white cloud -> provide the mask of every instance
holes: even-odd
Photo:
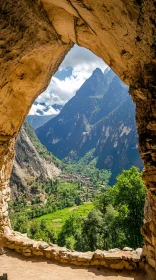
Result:
[[[105,71],[104,70],[107,66],[103,61],[103,60],[95,55],[90,51],[82,47],[75,45],[71,50],[66,56],[64,60],[61,65],[62,68],[71,67],[73,68],[78,67],[82,68],[87,71],[90,67],[90,69],[91,74],[96,67],[101,68],[102,71]]]
[[[55,110],[52,106],[49,106],[49,108],[44,106],[45,105],[39,104],[33,104],[30,110],[29,115],[39,115],[37,116],[46,115],[54,115],[59,114],[60,111],[59,110]],[[46,111],[44,110],[47,109]]]
[[[52,78],[50,83],[48,87],[45,92],[40,95],[37,100],[39,102],[43,102],[50,105],[57,104],[64,105],[71,97],[75,95],[76,92],[81,86],[84,82],[92,73],[96,68],[100,68],[103,72],[106,69],[107,65],[100,58],[96,56],[88,50],[81,47],[75,46],[74,46],[70,52],[67,55],[61,65],[58,71],[64,71],[71,66],[72,70],[72,74],[70,77],[66,77],[63,81],[55,77]]]
[[[44,112],[44,115],[56,115],[60,113],[60,110],[56,110],[52,107],[50,107],[48,111]]]

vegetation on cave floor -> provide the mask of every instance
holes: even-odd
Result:
[[[136,167],[131,167],[131,170],[124,170],[121,174],[117,176],[116,184],[112,187],[107,187],[103,188],[103,192],[98,192],[96,196],[92,200],[94,204],[84,204],[84,201],[77,200],[77,206],[74,204],[67,208],[64,207],[66,201],[72,199],[68,197],[72,189],[68,192],[62,201],[55,201],[49,200],[47,205],[41,206],[33,206],[26,210],[24,208],[22,213],[15,213],[11,215],[12,224],[15,230],[23,232],[27,232],[28,236],[34,239],[38,240],[42,239],[48,242],[56,243],[61,246],[80,251],[96,250],[97,249],[107,250],[113,248],[123,248],[125,245],[133,248],[141,247],[143,244],[143,239],[140,230],[143,223],[143,211],[145,200],[145,187],[142,180],[141,174]],[[71,209],[78,208],[79,210],[68,211]],[[80,184],[77,188],[81,188]],[[81,215],[78,214],[80,210]],[[48,213],[48,215],[42,215]],[[87,209],[87,214],[85,209]]]

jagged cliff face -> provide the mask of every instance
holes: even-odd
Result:
[[[32,187],[30,183],[31,181],[35,182],[36,179],[38,183],[43,182],[47,179],[49,179],[53,181],[60,175],[61,171],[59,168],[58,169],[49,154],[39,141],[36,136],[29,124],[25,123],[22,127],[19,134],[16,145],[16,154],[13,166],[10,183],[11,187],[11,195],[12,199],[18,196],[22,196],[24,191],[27,195],[27,199],[31,198],[33,195]],[[32,137],[32,142],[31,140]]]
[[[8,192],[9,194],[8,184],[13,161],[15,141],[20,127],[34,100],[46,87],[52,74],[54,74],[65,56],[74,43],[89,49],[102,58],[120,77],[124,81],[130,85],[130,92],[136,105],[136,119],[138,128],[140,153],[144,161],[145,167],[144,178],[147,188],[147,204],[148,212],[145,213],[145,224],[143,228],[143,233],[146,240],[146,252],[147,260],[151,267],[155,268],[155,244],[156,210],[155,205],[156,197],[155,193],[156,189],[156,154],[155,135],[156,127],[155,120],[156,116],[155,87],[154,82],[155,78],[154,71],[155,66],[154,53],[154,48],[155,8],[153,0],[136,1],[132,0],[128,1],[118,0],[109,1],[99,0],[57,0],[59,1],[51,0],[15,0],[8,0],[0,2],[0,26],[1,30],[0,41],[0,134],[0,222],[0,231],[2,235],[5,226],[9,225],[7,210]]]
[[[128,93],[128,88],[115,74],[112,70],[108,69],[103,73],[100,69],[96,68],[89,79],[88,78],[76,93],[65,105],[59,115],[49,121],[44,125],[36,130],[38,136],[43,145],[57,157],[67,162],[76,162],[86,156],[89,151],[90,155],[90,159],[88,159],[88,163],[94,158],[96,161],[95,166],[100,169],[110,169],[112,174],[110,179],[109,184],[114,185],[116,177],[124,169],[128,169],[133,165],[137,166],[141,171],[143,168],[143,164],[140,158],[138,147],[138,138],[135,121],[135,106],[132,102],[131,98]]]

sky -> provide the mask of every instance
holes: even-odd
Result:
[[[96,68],[100,68],[103,72],[107,67],[107,66],[102,59],[98,57],[88,50],[79,46],[75,45],[68,53],[60,66],[58,70],[52,78],[46,90],[38,97],[36,101],[40,103],[44,103],[50,108],[46,112],[47,115],[52,114],[58,114],[60,110],[55,110],[51,105],[55,104],[64,105],[67,101],[73,97],[78,89],[79,89],[86,79],[90,77],[92,73]],[[34,103],[29,113],[31,115],[38,114],[37,110],[43,110],[43,105]]]

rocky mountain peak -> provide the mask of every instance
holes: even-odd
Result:
[[[38,136],[41,142],[46,146],[48,150],[53,152],[57,157],[64,160],[69,159],[74,161],[81,159],[90,151],[94,151],[91,157],[96,159],[96,167],[100,168],[111,169],[112,173],[111,183],[114,183],[114,179],[117,174],[121,172],[123,168],[129,168],[132,164],[142,168],[142,162],[141,162],[137,146],[137,133],[135,123],[135,107],[128,94],[128,88],[121,82],[119,78],[111,69],[107,69],[104,73],[98,68],[96,68],[90,78],[86,80],[73,98],[65,105],[60,114],[41,127],[36,130]],[[70,157],[72,151],[72,159]]]
[[[101,75],[103,78],[103,73],[101,69],[99,68],[97,68],[93,71],[92,76],[99,75]]]

